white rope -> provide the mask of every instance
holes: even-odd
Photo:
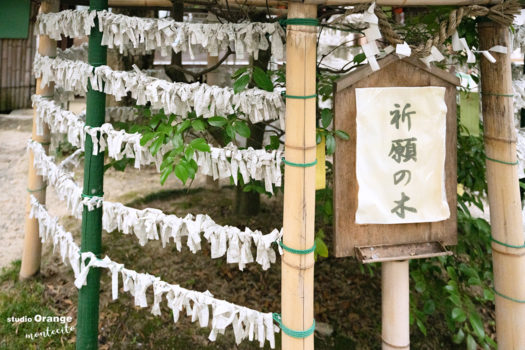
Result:
[[[53,101],[35,94],[32,98],[36,113],[36,131],[38,136],[43,133],[43,123],[47,124],[52,132],[65,133],[69,142],[74,146],[83,149],[86,134],[90,136],[93,143],[93,156],[104,151],[107,147],[109,157],[116,160],[125,158],[135,158],[134,165],[137,169],[142,165],[148,165],[154,163],[158,171],[163,161],[163,156],[173,148],[170,144],[163,145],[154,156],[149,149],[150,140],[146,145],[142,146],[140,142],[142,135],[138,133],[130,134],[122,130],[116,131],[111,124],[106,123],[99,127],[89,127],[72,112],[64,110]],[[276,150],[269,152],[263,149],[257,150],[250,148],[241,150],[231,143],[224,148],[210,147],[210,152],[195,151],[194,158],[201,174],[212,176],[215,180],[233,177],[234,184],[238,184],[237,174],[240,173],[245,184],[252,180],[264,181],[266,191],[273,193],[273,185],[280,186],[282,182],[281,165],[281,159],[282,151]]]
[[[166,56],[171,49],[177,53],[187,49],[193,59],[193,46],[200,45],[212,56],[218,56],[220,51],[225,50],[229,47],[241,58],[246,54],[257,59],[260,50],[266,50],[271,47],[273,55],[280,61],[284,56],[284,47],[283,40],[285,33],[278,23],[196,23],[176,22],[171,19],[161,19],[132,17],[120,14],[116,14],[106,11],[99,11],[98,16],[100,29],[103,33],[102,45],[106,45],[110,48],[118,48],[121,53],[126,53],[130,46],[143,53],[161,49],[162,55]],[[60,40],[62,35],[73,37],[87,36],[94,25],[94,19],[98,12],[86,10],[68,10],[56,13],[39,14],[36,21],[35,34],[40,35],[44,34],[49,35],[51,39]],[[265,35],[269,35],[269,42]]]
[[[237,263],[241,272],[247,264],[254,262],[252,251],[252,243],[256,248],[256,256],[255,261],[266,271],[276,260],[276,255],[272,244],[280,240],[283,232],[275,229],[270,233],[264,235],[260,231],[247,228],[241,231],[238,227],[218,225],[209,216],[200,214],[196,216],[189,214],[182,218],[172,215],[166,215],[157,209],[149,208],[141,210],[125,206],[120,203],[108,202],[99,197],[87,198],[81,198],[82,189],[73,181],[73,175],[65,170],[66,164],[78,163],[79,150],[62,162],[60,166],[55,165],[53,158],[46,155],[43,147],[38,142],[28,141],[28,148],[34,153],[34,165],[37,173],[47,179],[50,185],[54,186],[59,198],[67,201],[67,206],[75,217],[82,218],[83,203],[90,210],[103,206],[103,228],[108,232],[119,231],[125,234],[132,234],[136,236],[140,245],[144,246],[149,240],[161,240],[163,248],[172,240],[180,253],[182,246],[182,238],[187,237],[186,245],[193,254],[201,250],[202,236],[207,240],[211,247],[211,255],[213,259],[227,256],[227,263]],[[282,254],[279,245],[277,250]]]
[[[525,79],[520,79],[516,80],[513,80],[512,84],[514,95],[514,107],[515,113],[519,113],[522,108],[525,108]]]
[[[148,76],[142,72],[132,72],[114,71],[106,65],[95,68],[83,62],[41,56],[36,54],[34,64],[35,77],[42,79],[42,87],[52,82],[65,89],[79,94],[87,92],[88,80],[93,89],[108,94],[114,95],[117,102],[129,93],[136,99],[138,105],[144,105],[149,101],[154,109],[164,109],[167,114],[173,113],[184,118],[193,110],[200,116],[207,118],[219,115],[226,116],[237,111],[241,113],[240,118],[248,118],[253,123],[280,119],[282,127],[284,125],[285,105],[280,91],[269,92],[259,89],[249,89],[235,94],[232,88],[213,86],[196,82],[191,84],[172,82]]]
[[[63,59],[73,60],[74,61],[78,60],[83,62],[87,62],[88,60],[88,43],[84,43],[78,46],[73,46],[64,50],[57,48],[56,56]]]
[[[525,25],[518,25],[514,24],[513,27],[514,27],[513,40],[513,46],[514,50],[520,48],[522,55],[525,54]]]
[[[120,273],[122,278],[123,290],[133,295],[135,305],[143,308],[148,306],[146,294],[151,287],[154,297],[151,313],[157,316],[161,314],[160,305],[164,297],[167,305],[173,312],[174,324],[178,321],[180,313],[185,311],[187,315],[192,317],[192,322],[198,321],[200,326],[212,328],[208,340],[215,341],[218,334],[224,334],[227,327],[232,326],[237,345],[244,340],[257,340],[262,348],[267,339],[273,349],[275,345],[275,333],[279,333],[279,327],[273,324],[272,313],[264,313],[214,298],[210,292],[197,292],[164,282],[159,277],[130,270],[106,257],[100,260],[91,252],[81,253],[71,234],[58,224],[58,219],[50,216],[46,209],[37,201],[35,197],[31,195],[31,208],[30,217],[37,219],[39,224],[39,234],[43,243],[52,240],[55,251],[58,247],[63,263],[68,262],[72,268],[75,276],[75,286],[79,289],[86,284],[87,275],[92,267],[107,268],[112,277],[112,300],[118,299],[118,278]]]

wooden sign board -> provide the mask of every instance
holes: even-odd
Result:
[[[434,67],[429,68],[419,60],[410,58],[400,59],[392,54],[379,61],[381,70],[373,72],[369,66],[362,67],[335,82],[334,105],[335,109],[334,128],[343,130],[349,133],[350,137],[348,141],[338,140],[334,156],[334,232],[334,252],[336,257],[356,256],[356,250],[363,248],[374,251],[373,247],[380,247],[383,252],[387,246],[397,247],[404,244],[414,245],[420,243],[422,247],[427,247],[429,242],[437,242],[436,247],[457,244],[457,215],[456,210],[457,194],[456,149],[457,145],[456,112],[456,88],[459,84],[459,79],[452,74]],[[359,187],[356,174],[356,88],[399,87],[431,87],[445,87],[446,119],[445,154],[445,185],[446,199],[450,213],[448,219],[440,221],[399,224],[356,224],[356,213],[358,206],[358,193]],[[424,256],[433,256],[426,251]],[[379,182],[376,186],[386,186]],[[390,260],[395,258],[390,256]]]

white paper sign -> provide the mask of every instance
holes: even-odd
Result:
[[[450,215],[444,184],[446,128],[446,116],[445,87],[390,87],[386,88],[356,88],[357,128],[356,153],[356,174],[359,187],[356,224],[392,224],[441,221],[447,219]]]

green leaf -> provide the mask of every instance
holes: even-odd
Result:
[[[169,176],[173,171],[173,167],[171,166],[169,166],[165,168],[161,175],[160,181],[161,185],[163,185]]]
[[[228,137],[232,140],[235,138],[235,131],[232,125],[230,124],[229,123],[226,127],[226,133]]]
[[[249,67],[243,67],[239,69],[235,72],[234,73],[231,77],[231,78],[235,80],[236,79],[246,72],[247,72],[248,68]]]
[[[196,139],[195,139],[190,142],[190,146],[197,150],[204,152],[210,152],[210,147],[204,138],[198,138]]]
[[[187,129],[191,126],[191,121],[187,119],[182,122],[182,123],[178,125],[177,129],[177,133],[181,133]]]
[[[236,121],[234,124],[234,126],[236,133],[243,137],[247,138],[250,137],[251,131],[250,133],[250,129],[246,123],[242,121]]]
[[[469,320],[475,334],[478,338],[482,339],[485,337],[485,333],[482,320],[477,312],[472,312],[474,313],[469,314]]]
[[[477,350],[477,344],[472,335],[468,334],[467,339],[467,350]]]
[[[325,108],[321,110],[321,124],[323,128],[328,128],[328,127],[332,121],[333,117],[333,113],[332,113],[331,109]]]
[[[184,154],[186,160],[189,160],[193,158],[194,150],[194,148],[190,146],[188,146],[185,151]]]
[[[327,134],[326,137],[326,151],[327,155],[330,155],[334,153],[335,151],[335,139],[333,135],[331,134]]]
[[[149,133],[145,133],[141,138],[140,143],[141,146],[145,146],[147,142],[156,136],[156,133],[152,132],[147,132]]]
[[[228,120],[226,118],[218,116],[215,116],[208,119],[207,120],[210,125],[216,127],[221,127],[227,124]]]
[[[235,81],[233,85],[234,91],[234,93],[238,93],[246,89],[250,81],[250,77],[248,74],[244,74],[246,75],[243,75],[236,80]]]
[[[485,288],[483,291],[483,296],[485,300],[489,300],[493,301],[494,299],[494,293],[489,289]]]
[[[416,323],[420,331],[426,336],[427,334],[427,330],[425,326],[422,321],[418,318],[416,319]]]
[[[336,130],[335,133],[335,135],[344,140],[349,140],[350,137],[349,136],[345,131],[341,130]]]
[[[452,341],[456,344],[460,344],[464,341],[465,337],[465,334],[461,328],[460,328],[456,334],[452,337]]]
[[[430,315],[434,313],[436,306],[435,308],[435,304],[433,300],[429,299],[430,300],[426,300],[423,307],[423,312],[428,315]]]
[[[464,311],[460,308],[456,307],[452,310],[451,315],[453,320],[457,322],[462,323],[466,320],[466,315]]]
[[[191,122],[191,125],[194,130],[201,131],[205,130],[206,126],[205,122],[201,119],[196,119]]]
[[[253,69],[253,78],[256,85],[258,87],[264,90],[271,92],[274,90],[273,84],[271,80],[268,76],[260,67],[254,66]]]
[[[318,236],[315,240],[316,247],[315,250],[316,254],[317,254],[322,257],[328,257],[329,253],[328,249],[324,241],[319,237]]]
[[[161,134],[152,144],[150,147],[150,152],[151,150],[152,155],[156,155],[160,148],[164,143],[165,135],[163,134]]]
[[[268,150],[271,150],[278,149],[280,145],[279,138],[278,136],[273,135],[271,136],[270,137],[270,144],[266,146],[267,151]]]
[[[366,58],[365,54],[364,53],[360,53],[360,54],[355,55],[353,60],[354,62],[359,64],[359,63],[363,62]]]
[[[181,163],[180,163],[175,166],[175,174],[185,185],[185,183],[188,178],[189,174],[187,167]]]

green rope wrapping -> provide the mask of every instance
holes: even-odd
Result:
[[[509,162],[496,159],[485,156],[487,160],[489,160],[498,163],[508,165],[518,165],[519,163],[519,161],[518,160],[514,162]]]
[[[522,245],[513,245],[494,239],[491,235],[491,241],[495,243],[505,247],[512,248],[516,249],[525,248],[525,243]]]
[[[42,142],[31,139],[31,141],[39,143],[42,145],[47,146],[45,145],[49,145],[52,143],[48,141],[46,142]]]
[[[295,167],[301,167],[303,168],[315,166],[317,163],[317,159],[314,161],[310,163],[296,163],[288,161],[283,157],[282,156],[282,160],[284,164]]]
[[[305,338],[313,334],[315,330],[315,326],[316,326],[315,320],[313,320],[313,325],[308,329],[304,331],[296,331],[289,328],[285,326],[282,322],[281,315],[277,313],[273,313],[272,316],[275,322],[277,322],[281,330],[286,334],[294,338],[296,338],[300,339]]]
[[[317,94],[309,95],[305,96],[301,96],[291,95],[284,94],[284,95],[286,98],[295,99],[307,99],[316,98],[317,96]]]
[[[315,26],[319,26],[319,22],[317,18],[288,18],[290,19],[281,20],[278,22],[282,25],[281,26],[285,27],[288,25],[298,25]]]
[[[103,193],[100,195],[90,195],[82,193],[81,196],[83,198],[91,198],[98,197],[102,198],[103,197]]]
[[[46,189],[47,185],[45,183],[41,188],[35,189],[34,190],[27,188],[26,189],[28,193],[33,193],[42,191]]]
[[[495,289],[493,289],[494,293],[499,296],[510,301],[512,301],[518,303],[525,304],[525,300],[521,300],[507,296],[499,292]]]
[[[315,251],[316,245],[314,241],[314,245],[310,248],[305,250],[301,250],[292,248],[285,245],[281,239],[278,243],[284,250],[294,254],[303,255],[309,254]]]

